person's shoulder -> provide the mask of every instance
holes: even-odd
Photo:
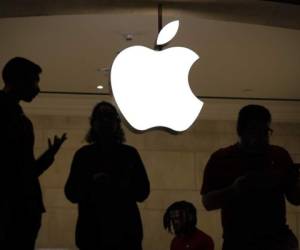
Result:
[[[269,145],[271,152],[278,153],[284,153],[288,152],[286,149],[280,146],[276,145]]]
[[[0,90],[0,102],[3,102],[5,99],[5,95],[3,90]]]
[[[214,152],[211,156],[211,157],[216,158],[222,158],[234,155],[238,152],[238,145],[236,144],[235,144],[225,147],[219,149]]]
[[[134,147],[130,145],[126,144],[120,144],[119,146],[120,150],[124,151],[122,152],[132,153],[136,154],[137,153],[137,149]]]
[[[196,233],[200,236],[207,238],[211,238],[208,234],[197,228],[196,229]]]
[[[270,145],[269,147],[271,154],[272,155],[277,157],[281,157],[279,156],[284,157],[289,156],[289,152],[284,148],[280,146],[276,145]]]
[[[75,153],[75,155],[83,155],[89,153],[94,147],[94,145],[92,144],[88,144],[84,145],[78,149]]]
[[[178,236],[175,235],[171,241],[170,245],[170,249],[172,250],[176,250],[177,248],[177,246],[180,240]]]
[[[5,111],[7,110],[8,102],[7,98],[5,94],[1,89],[0,92],[0,109],[1,111]]]
[[[213,240],[211,236],[210,236],[206,233],[197,228],[196,230],[197,236],[200,240],[205,242],[209,242],[213,244]]]

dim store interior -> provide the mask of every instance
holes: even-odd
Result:
[[[58,153],[52,166],[39,178],[46,210],[43,216],[36,243],[36,249],[77,249],[75,242],[75,230],[78,213],[77,206],[66,198],[64,189],[75,152],[86,143],[85,138],[90,125],[89,120],[94,106],[101,101],[112,103],[120,113],[127,144],[133,146],[139,152],[150,182],[150,195],[142,202],[138,202],[143,228],[143,250],[168,250],[174,236],[164,228],[163,222],[166,209],[176,201],[187,201],[195,205],[197,216],[197,227],[212,237],[216,250],[221,250],[223,241],[220,209],[207,211],[201,200],[200,190],[203,184],[204,170],[209,158],[216,150],[234,144],[239,140],[236,127],[238,114],[241,108],[250,104],[262,105],[268,109],[272,115],[270,143],[286,148],[295,164],[300,162],[300,3],[296,1],[241,1],[183,0],[159,1],[151,0],[109,1],[99,0],[84,1],[80,0],[64,1],[15,1],[2,0],[0,6],[0,69],[4,67],[7,61],[14,57],[25,57],[41,66],[40,83],[41,92],[31,103],[21,102],[22,108],[33,123],[35,137],[34,152],[38,156],[48,147],[47,138],[67,132],[67,138]],[[186,47],[200,56],[191,66],[188,77],[188,82],[192,92],[203,104],[201,111],[194,122],[185,131],[175,132],[159,128],[153,128],[141,132],[133,129],[122,114],[112,92],[111,79],[111,69],[114,59],[126,48],[138,45],[154,50],[159,31],[166,25],[174,20],[180,20],[177,34],[159,52],[176,47]],[[300,241],[300,207],[286,202],[286,223]],[[163,94],[165,104],[174,92],[156,85],[153,96],[139,99],[155,103],[157,94]],[[181,102],[182,110],[169,110],[181,118],[188,112],[189,105]],[[145,71],[155,75],[151,66],[145,64]],[[136,68],[143,67],[140,61],[136,61]],[[132,95],[140,95],[139,91],[132,90]],[[2,90],[4,83],[1,78],[0,85]],[[116,230],[123,225],[115,224]]]

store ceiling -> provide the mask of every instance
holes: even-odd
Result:
[[[206,1],[159,1],[163,8],[163,24],[176,19],[180,20],[179,31],[168,47],[177,46],[187,47],[199,54],[200,58],[191,68],[189,81],[193,92],[198,96],[250,98],[300,99],[300,6],[296,4],[285,4],[268,1]],[[24,56],[42,65],[41,87],[43,91],[82,93],[109,93],[109,70],[114,58],[120,50],[136,44],[152,48],[157,36],[157,1],[134,0],[130,1],[36,1],[13,1],[1,0],[0,5],[0,68],[13,56]],[[100,84],[104,85],[104,89],[99,91],[96,87]],[[133,40],[125,39],[129,34]]]

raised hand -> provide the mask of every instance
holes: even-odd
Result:
[[[49,137],[48,139],[48,149],[54,156],[57,153],[61,146],[67,138],[66,133],[65,133],[60,137],[59,138],[56,134],[54,137],[53,143]]]

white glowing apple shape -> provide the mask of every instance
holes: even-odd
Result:
[[[189,71],[192,65],[199,57],[196,53],[189,49],[182,47],[174,47],[159,51],[154,50],[141,46],[132,46],[120,52],[113,62],[111,73],[111,84],[113,95],[118,106],[123,115],[132,127],[141,131],[156,127],[165,127],[180,132],[185,130],[193,124],[202,108],[203,104],[192,92],[189,85],[188,78]],[[176,33],[177,29],[174,34],[169,36],[172,38]]]

